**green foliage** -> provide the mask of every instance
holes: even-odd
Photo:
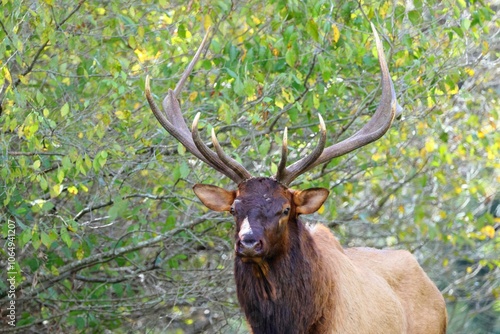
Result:
[[[476,1],[458,1],[451,6],[440,1],[378,2],[330,1],[165,1],[151,2],[85,1],[3,1],[0,31],[0,193],[1,240],[8,238],[8,222],[16,223],[17,330],[61,332],[143,331],[179,333],[184,331],[245,332],[231,281],[232,225],[229,217],[208,212],[197,203],[190,189],[197,181],[231,187],[228,181],[196,160],[160,127],[148,108],[143,91],[146,73],[152,77],[152,88],[158,102],[176,83],[207,30],[213,26],[209,49],[198,63],[181,96],[183,112],[188,123],[201,111],[200,130],[207,139],[213,126],[226,150],[256,175],[272,175],[276,168],[283,129],[288,126],[291,162],[309,151],[316,140],[317,112],[326,119],[330,145],[354,133],[372,116],[379,97],[379,69],[369,21],[374,23],[382,37],[403,115],[381,140],[299,178],[293,187],[325,186],[333,192],[317,220],[332,226],[345,244],[411,249],[448,300],[452,333],[499,333],[499,234],[498,201],[500,134],[498,4]],[[8,302],[6,274],[2,273],[0,283],[1,304]],[[7,253],[1,241],[2,267]]]

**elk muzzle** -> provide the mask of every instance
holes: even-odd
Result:
[[[258,227],[252,227],[247,217],[243,221],[239,232],[237,236],[235,247],[235,251],[237,256],[248,259],[259,257],[263,255],[264,251],[263,232],[262,228]]]

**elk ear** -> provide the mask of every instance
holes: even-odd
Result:
[[[312,188],[307,190],[297,191],[293,191],[293,201],[296,206],[296,210],[297,214],[310,214],[316,212],[321,206],[329,195],[329,190],[322,188]]]
[[[229,211],[234,200],[236,196],[236,191],[229,191],[219,187],[211,185],[201,184],[196,184],[193,188],[193,190],[197,196],[205,206],[212,210],[217,211]]]

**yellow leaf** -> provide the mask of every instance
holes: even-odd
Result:
[[[317,212],[320,214],[323,214],[324,210],[325,212],[325,207],[326,206],[322,205]]]
[[[82,247],[80,246],[76,252],[76,256],[78,260],[79,260],[83,259],[84,255],[84,251]]]
[[[282,88],[282,95],[288,103],[290,103],[294,102],[293,95],[292,93],[288,91],[284,88]]]
[[[134,48],[134,53],[135,53],[138,59],[141,63],[149,59],[155,58],[147,55],[149,54],[144,50],[139,49],[141,48],[136,48],[135,50]]]
[[[340,32],[337,26],[334,24],[333,26],[332,24],[333,34],[333,40],[336,44],[337,43],[340,37]]]
[[[483,41],[482,45],[483,43],[482,52],[483,56],[488,54],[489,50],[489,43],[487,41]]]
[[[262,21],[257,17],[253,15],[251,17],[254,24],[258,25],[261,24]]]
[[[24,76],[23,75],[19,75],[18,78],[23,85],[28,85],[29,81],[28,75]]]
[[[137,35],[142,39],[144,37],[145,31],[144,27],[142,25],[138,27],[137,31]]]
[[[245,59],[247,54],[247,50],[245,49],[243,49],[243,56],[242,54],[241,58],[242,63]]]
[[[486,148],[486,153],[488,157],[488,160],[496,160],[497,156],[495,152],[494,153],[490,146]]]
[[[69,186],[67,190],[70,194],[74,195],[78,194],[78,188],[77,188],[74,186]]]
[[[211,27],[213,23],[210,14],[209,16],[208,14],[204,16],[204,22],[203,22],[205,30],[207,30]]]
[[[57,184],[53,186],[49,189],[49,190],[51,198],[54,198],[60,195],[63,189],[63,185],[61,184]]]
[[[385,18],[387,15],[388,10],[391,4],[389,1],[387,2],[385,2],[380,8],[379,13],[382,18]]]
[[[189,96],[189,101],[193,101],[197,98],[198,94],[198,92],[196,91],[194,91],[190,93]]]
[[[395,63],[395,67],[402,67],[404,65],[405,59],[405,58],[400,57],[398,58],[397,58]]]
[[[471,77],[474,76],[475,72],[474,69],[470,68],[466,67],[468,68],[465,68],[465,72]]]
[[[473,270],[472,267],[468,267],[467,266],[466,271],[469,275],[472,271]]]
[[[284,105],[285,105],[283,101],[279,98],[278,97],[275,101],[275,105],[281,109],[283,109]]]
[[[425,150],[429,153],[433,152],[436,148],[436,144],[433,138],[431,137],[429,138],[427,138],[425,145]]]
[[[7,67],[3,67],[3,73],[6,80],[10,83],[12,83],[12,80],[11,75]]]
[[[376,162],[380,160],[382,157],[383,156],[379,153],[374,153],[372,156],[372,160]]]
[[[452,86],[447,85],[449,84],[445,84],[446,89],[448,94],[453,95],[457,94],[459,90],[459,89],[458,85],[455,84]]]
[[[348,182],[346,182],[344,188],[345,190],[348,195],[352,194],[353,190],[353,184]]]
[[[435,103],[432,97],[430,96],[428,96],[427,99],[427,104],[428,108],[432,108],[433,107]]]
[[[97,8],[96,11],[98,15],[105,15],[106,13],[106,9],[101,7],[99,8]]]
[[[491,239],[494,238],[495,234],[495,228],[493,226],[489,225],[486,226],[485,226],[481,229],[481,233],[482,233],[487,236]]]

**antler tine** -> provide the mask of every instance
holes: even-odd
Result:
[[[243,181],[252,177],[250,173],[241,165],[233,159],[226,155],[223,151],[218,142],[216,138],[214,139],[214,133],[212,128],[212,140],[214,144],[217,154],[209,148],[202,140],[199,134],[198,128],[198,124],[201,113],[198,112],[195,117],[192,124],[192,137],[194,142],[196,146],[200,152],[206,159],[214,162],[221,165],[219,166],[228,168],[236,174],[236,177],[231,179],[238,184]]]
[[[184,134],[189,135],[189,130],[181,111],[178,100],[180,93],[182,90],[194,67],[198,61],[200,56],[205,48],[210,32],[210,27],[206,33],[199,47],[188,66],[184,71],[174,90],[169,89],[167,94],[164,99],[162,103],[163,109],[165,111],[167,118],[173,125],[181,130]]]
[[[276,177],[277,180],[281,180],[285,177],[286,167],[288,152],[288,140],[287,127],[285,127],[283,135],[282,145],[281,158],[278,167]]]
[[[287,168],[286,177],[281,182],[287,184],[291,182],[302,173],[317,166],[328,162],[335,158],[346,154],[354,150],[370,143],[380,138],[387,132],[391,125],[395,115],[398,106],[393,83],[389,72],[384,53],[383,47],[378,34],[373,24],[371,25],[375,39],[381,72],[382,97],[375,113],[372,117],[360,130],[350,137],[340,142],[325,148],[320,156],[313,162],[303,167],[303,160],[310,158],[306,157],[296,162]]]
[[[159,108],[153,98],[151,92],[149,75],[146,75],[145,86],[145,94],[148,102],[153,113],[161,125],[165,129],[174,137],[185,146],[188,151],[193,152],[199,159],[203,158],[199,156],[193,151],[197,151],[195,146],[190,137],[181,127],[177,127],[169,121],[169,120],[165,115]],[[169,108],[176,108],[180,109],[178,102],[175,103],[169,106]]]
[[[299,175],[303,173],[312,164],[319,158],[323,151],[326,143],[326,126],[322,117],[319,113],[318,116],[319,118],[320,136],[318,143],[313,151],[308,155],[290,166],[291,168],[286,168],[287,152],[287,135],[285,129],[284,139],[284,143],[282,149],[282,155],[278,169],[276,177],[277,180],[286,185],[287,185],[294,179]]]
[[[220,159],[225,165],[229,167],[234,171],[240,176],[242,180],[246,180],[252,177],[250,173],[240,164],[235,160],[226,154],[221,147],[217,139],[214,129],[212,127],[212,131],[211,135],[213,144],[217,154]]]
[[[230,168],[232,166],[226,166],[214,152],[207,148],[212,153],[206,153],[200,145],[195,143],[195,133],[191,133],[184,120],[179,103],[177,98],[192,70],[203,50],[208,40],[210,30],[208,30],[201,44],[192,60],[182,75],[179,82],[174,90],[169,89],[168,93],[163,101],[163,108],[165,112],[162,112],[155,102],[151,93],[150,82],[149,76],[146,77],[145,90],[145,94],[148,102],[153,113],[163,128],[181,143],[185,148],[199,159],[203,161],[218,171],[227,176],[236,183],[240,183],[242,179],[240,175]]]

